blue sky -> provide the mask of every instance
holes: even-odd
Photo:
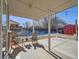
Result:
[[[75,24],[75,21],[77,18],[78,6],[74,6],[74,7],[68,9],[61,12],[57,14],[55,14],[68,24]],[[23,25],[23,23],[28,22],[32,23],[32,19],[25,18],[14,16],[10,16],[10,20],[12,20],[20,23],[20,25]],[[4,14],[2,18],[3,18],[3,22],[5,25],[6,16]]]
[[[62,12],[57,14],[57,16],[58,16],[68,24],[75,24],[75,20],[79,18],[77,18],[78,16],[78,6],[74,6],[76,7],[73,7],[69,9],[65,10]]]

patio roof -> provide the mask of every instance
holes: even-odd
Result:
[[[37,20],[44,17],[48,16],[48,15],[49,9],[53,15],[54,14],[61,11],[71,7],[75,5],[77,5],[77,0],[8,0],[9,6],[9,11],[10,15],[18,16],[26,18],[31,18]]]

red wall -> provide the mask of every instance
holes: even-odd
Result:
[[[65,26],[64,27],[64,34],[72,35],[76,33],[76,26],[74,25],[67,25]]]

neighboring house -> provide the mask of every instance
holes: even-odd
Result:
[[[22,27],[23,26],[19,26],[19,23],[12,20],[10,20],[10,29],[12,30],[21,29]]]

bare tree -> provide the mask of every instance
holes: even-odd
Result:
[[[52,17],[52,27],[55,28],[61,27],[67,24],[63,21],[63,20],[58,17]],[[61,26],[58,25],[61,24]]]
[[[27,28],[28,30],[30,23],[26,21],[25,24],[25,28]]]
[[[57,29],[55,28],[61,27],[67,24],[63,21],[63,20],[56,16],[57,17],[52,17],[51,20],[51,29]],[[36,25],[40,28],[44,29],[48,29],[48,20],[46,16],[44,19],[38,21],[38,25]]]

